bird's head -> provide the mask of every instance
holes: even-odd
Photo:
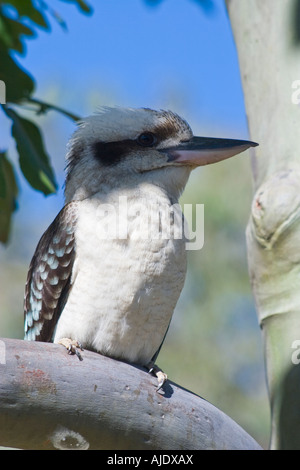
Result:
[[[116,188],[137,185],[141,182],[146,181],[160,186],[171,194],[178,196],[184,188],[191,170],[198,166],[217,162],[237,154],[257,144],[247,141],[198,137],[193,136],[192,130],[186,121],[171,111],[157,111],[145,108],[117,108],[105,108],[100,112],[88,117],[82,121],[70,140],[67,158],[67,173],[65,193],[67,202],[73,199],[82,199],[100,191],[103,187],[108,188]]]

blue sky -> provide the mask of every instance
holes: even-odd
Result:
[[[68,23],[67,33],[52,19],[52,33],[39,32],[38,40],[28,40],[27,56],[20,61],[36,78],[39,84],[36,95],[42,95],[45,84],[58,82],[68,89],[77,90],[78,101],[73,103],[74,111],[83,112],[90,111],[82,108],[83,99],[91,88],[107,94],[96,105],[113,103],[128,106],[168,107],[172,102],[187,114],[186,118],[211,127],[235,129],[241,137],[247,137],[247,132],[236,52],[223,0],[213,0],[215,7],[206,12],[196,0],[162,0],[151,7],[143,0],[88,0],[95,10],[92,16],[80,14],[76,6],[57,0],[48,1]]]
[[[26,40],[26,53],[24,57],[16,56],[21,65],[31,73],[37,82],[35,97],[51,102],[83,116],[92,113],[101,105],[114,105],[173,109],[189,121],[195,134],[237,138],[248,138],[248,133],[237,56],[229,21],[223,0],[206,0],[206,3],[213,3],[214,8],[206,10],[200,5],[200,0],[157,0],[152,7],[144,0],[88,0],[94,11],[90,16],[82,14],[75,5],[59,0],[48,0],[48,4],[66,21],[68,28],[67,32],[51,17],[51,33],[39,29],[37,38]],[[67,140],[75,128],[72,122],[56,113],[52,113],[38,121],[42,126],[47,149],[56,172],[59,188],[58,196],[45,197],[31,189],[21,174],[19,174],[20,193],[19,210],[15,215],[15,223],[19,220],[24,229],[26,222],[30,226],[37,226],[37,236],[44,230],[63,204],[64,158]],[[0,120],[0,139],[2,149],[9,145],[9,125],[1,115]],[[17,156],[14,150],[14,143],[10,140],[9,155],[17,164]],[[27,117],[35,116],[29,113]]]

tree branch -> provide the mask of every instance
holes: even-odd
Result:
[[[205,400],[169,381],[161,392],[156,392],[156,379],[141,368],[111,359],[89,351],[83,351],[83,362],[79,361],[76,356],[69,356],[62,346],[49,343],[29,342],[12,339],[1,339],[0,344],[0,445],[25,449],[55,449],[66,448],[120,450],[125,449],[173,450],[220,449],[260,449],[259,445],[238,425],[230,418]]]
[[[81,119],[79,116],[53,104],[48,103],[33,97],[28,97],[22,102],[30,103],[38,107],[37,114],[43,114],[49,111],[50,110],[56,111],[64,115],[73,121],[77,122]]]

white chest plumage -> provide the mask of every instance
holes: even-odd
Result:
[[[149,187],[107,194],[99,193],[90,198],[79,202],[75,241],[76,256],[73,268],[70,293],[57,325],[54,341],[67,337],[77,339],[85,348],[95,350],[106,355],[136,363],[147,364],[160,347],[185,280],[186,266],[185,241],[180,235],[183,216],[170,216],[171,203],[163,191],[156,187]],[[167,228],[167,218],[170,222],[170,233]]]

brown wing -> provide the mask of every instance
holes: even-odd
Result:
[[[77,218],[77,202],[69,202],[60,212],[42,236],[38,244],[30,265],[25,288],[24,313],[25,319],[25,339],[29,340],[51,342],[56,325],[67,298],[71,283],[71,278],[75,252],[75,238],[74,234]]]

